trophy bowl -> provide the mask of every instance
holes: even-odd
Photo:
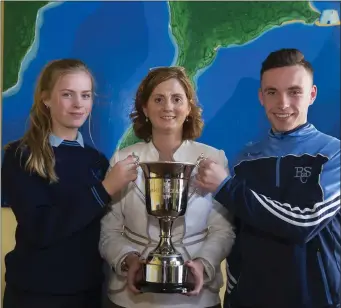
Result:
[[[174,220],[185,214],[187,208],[189,187],[192,171],[197,165],[193,163],[177,162],[140,162],[139,165],[142,168],[145,179],[145,203],[148,214],[158,218],[160,229],[160,239],[156,248],[150,252],[143,267],[143,279],[138,286],[142,292],[165,293],[186,293],[194,288],[193,284],[187,281],[188,271],[182,256],[173,246],[171,238],[172,227]]]

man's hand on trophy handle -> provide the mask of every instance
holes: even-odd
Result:
[[[201,161],[199,165],[198,172],[195,179],[195,185],[205,191],[210,192],[215,192],[220,185],[225,179],[228,175],[228,171],[221,165],[209,158]]]
[[[198,296],[201,291],[203,287],[204,281],[204,267],[203,263],[199,260],[190,260],[186,262],[186,265],[189,269],[190,273],[189,273],[193,278],[194,285],[194,289],[191,291],[186,293],[185,295],[190,296]]]

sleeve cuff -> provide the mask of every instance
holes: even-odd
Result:
[[[125,253],[120,257],[118,263],[117,261],[116,267],[113,263],[112,267],[115,271],[117,275],[123,276],[125,277],[127,276],[127,272],[126,271],[122,271],[122,264],[126,257],[131,253],[136,253],[141,254],[136,250],[129,250],[129,251]]]
[[[215,198],[215,197],[219,192],[223,186],[227,183],[227,181],[231,179],[233,177],[230,175],[228,175],[222,182],[218,187],[216,191],[212,194],[212,197]]]
[[[208,283],[214,279],[215,275],[215,270],[213,266],[205,259],[200,257],[192,259],[201,261],[204,267],[204,283]]]
[[[94,197],[101,206],[102,207],[104,207],[108,205],[111,200],[111,198],[110,196],[105,189],[102,184],[102,182],[98,182],[98,183],[94,185],[91,187],[91,191]]]

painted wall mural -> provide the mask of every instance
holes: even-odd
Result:
[[[309,120],[322,131],[340,139],[340,2],[291,1],[277,2],[196,2],[192,1],[146,2],[109,2],[103,1],[81,2],[5,1],[4,6],[4,48],[2,145],[21,137],[26,129],[29,111],[33,101],[34,86],[40,70],[49,60],[66,57],[76,57],[86,62],[94,74],[97,83],[95,103],[91,119],[83,126],[82,132],[87,142],[92,143],[109,158],[117,147],[122,147],[137,141],[130,127],[129,114],[132,108],[134,94],[139,83],[151,67],[177,65],[184,66],[194,82],[199,100],[204,110],[205,129],[199,141],[224,149],[229,161],[233,160],[246,143],[256,141],[270,129],[264,113],[258,101],[257,93],[260,81],[259,74],[261,63],[271,51],[284,47],[300,49],[315,68],[315,82],[318,87],[318,98],[310,109]]]

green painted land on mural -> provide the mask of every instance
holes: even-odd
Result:
[[[35,34],[35,24],[38,10],[47,4],[47,1],[4,1],[4,45],[3,78],[3,89],[5,91],[16,84],[21,63],[25,55],[33,43]]]
[[[214,61],[217,48],[244,44],[258,37],[266,31],[276,26],[280,26],[289,22],[299,21],[308,24],[315,23],[321,14],[314,10],[307,1],[261,2],[233,2],[189,1],[169,1],[171,16],[171,28],[178,47],[178,54],[177,65],[184,66],[190,77],[193,78],[199,70],[208,66]]]
[[[119,143],[118,148],[120,150],[124,148],[139,142],[143,141],[135,136],[134,132],[132,127],[130,127],[124,134]]]

